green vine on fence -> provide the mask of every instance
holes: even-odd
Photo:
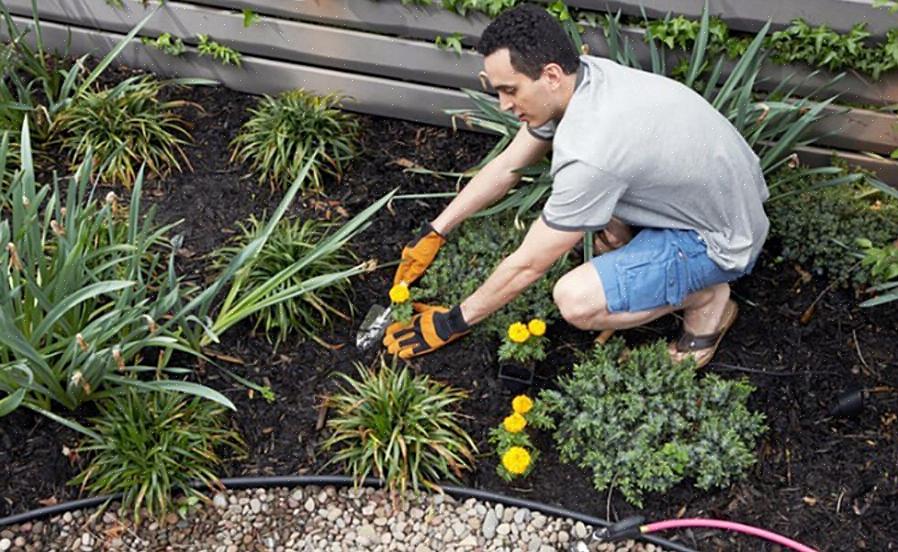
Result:
[[[835,71],[852,69],[869,75],[877,80],[881,75],[898,67],[898,28],[888,31],[884,42],[876,44],[867,43],[872,34],[866,30],[866,23],[858,23],[847,33],[841,34],[824,25],[812,26],[801,19],[796,19],[785,29],[773,33],[765,39],[764,46],[770,52],[772,61],[780,64],[805,63],[814,67]],[[672,49],[690,50],[698,35],[701,22],[678,16],[662,20],[646,22],[647,40],[654,40]],[[731,58],[741,56],[751,40],[747,37],[731,35],[726,23],[716,18],[711,19],[708,48],[712,54],[726,53]]]

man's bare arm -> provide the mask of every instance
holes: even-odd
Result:
[[[538,218],[531,227],[522,243],[516,251],[503,260],[487,280],[472,295],[462,302],[461,308],[464,319],[470,325],[477,323],[514,299],[526,288],[545,274],[555,261],[582,239],[583,232],[555,230],[546,225],[542,218]]]
[[[550,150],[551,142],[533,137],[528,131],[526,127],[522,125],[512,142],[494,159],[481,169],[432,223],[433,227],[444,236],[452,229],[470,216],[500,199],[520,180],[520,175],[513,172],[539,161]]]

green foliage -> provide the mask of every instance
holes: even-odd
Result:
[[[94,494],[123,493],[121,511],[131,510],[135,522],[139,522],[141,509],[145,508],[150,518],[163,519],[172,508],[176,491],[190,498],[207,500],[201,493],[190,485],[198,481],[210,489],[222,488],[213,470],[222,463],[216,451],[225,448],[240,453],[244,452],[243,442],[237,433],[227,427],[225,409],[218,404],[195,397],[189,399],[175,393],[161,391],[139,394],[132,391],[100,403],[100,416],[92,420],[96,436],[88,439],[77,451],[90,454],[89,465],[71,481]]]
[[[259,15],[251,9],[246,8],[242,10],[243,18],[243,28],[249,28],[259,19]]]
[[[58,114],[50,131],[59,138],[62,150],[73,167],[90,151],[94,151],[100,164],[96,173],[102,181],[130,186],[140,166],[144,163],[151,174],[162,177],[168,175],[172,169],[181,170],[180,160],[188,161],[181,146],[188,143],[191,138],[182,119],[175,114],[174,110],[189,104],[179,100],[160,101],[159,96],[165,83],[161,82],[150,76],[136,76],[124,80],[111,88],[95,92],[86,92]]]
[[[869,269],[872,276],[883,283],[873,287],[873,291],[890,291],[866,301],[860,306],[869,307],[887,303],[898,300],[898,240],[884,247],[877,247],[868,239],[862,238],[857,240],[857,244],[861,247],[864,256],[861,262],[863,266]]]
[[[471,467],[477,450],[475,444],[457,421],[460,416],[455,407],[467,396],[464,392],[433,381],[427,375],[412,375],[406,365],[400,370],[386,364],[381,356],[379,371],[359,367],[359,379],[339,374],[345,384],[340,390],[327,398],[326,403],[332,412],[327,425],[333,433],[322,443],[325,450],[337,449],[329,463],[343,464],[358,486],[370,473],[382,478],[393,497],[398,492],[404,495],[409,486],[417,492],[423,487],[439,491],[438,482],[447,479],[458,480],[462,471]]]
[[[524,236],[525,230],[516,226],[513,213],[507,211],[498,215],[474,218],[464,223],[456,230],[452,240],[443,246],[442,250],[420,281],[420,297],[444,304],[457,304],[474,292],[487,278],[501,261],[517,248]],[[554,282],[570,268],[567,255],[550,269],[548,274],[530,286],[516,299],[473,328],[474,333],[502,339],[512,322],[540,317],[548,321],[558,319],[559,315],[551,294]]]
[[[310,184],[313,189],[321,190],[323,172],[339,178],[345,164],[355,156],[359,126],[354,116],[340,109],[341,97],[334,94],[321,96],[300,89],[286,92],[276,97],[265,96],[255,109],[250,110],[251,118],[245,123],[232,143],[232,159],[250,163],[252,170],[258,173],[260,182],[268,181],[273,189],[293,179],[314,150],[321,149],[322,153],[312,166]]]
[[[156,48],[167,54],[174,56],[180,56],[187,50],[181,39],[166,32],[153,39],[145,37],[140,38],[142,43]]]
[[[349,283],[347,278],[339,278],[327,286],[261,309],[254,314],[256,328],[262,328],[270,340],[272,333],[276,333],[276,344],[280,343],[296,329],[306,336],[315,339],[320,332],[331,325],[333,315],[344,316],[335,305],[340,302],[349,305]],[[306,257],[325,239],[333,226],[317,220],[282,219],[276,226],[246,275],[245,285],[254,288],[264,284]],[[269,291],[269,297],[293,287],[302,286],[303,282],[345,272],[358,264],[357,258],[346,247],[330,250],[302,267]],[[247,224],[239,223],[240,232],[231,245],[219,249],[213,253],[213,269],[222,270],[254,239],[259,236],[263,226],[263,222],[251,216]]]
[[[866,29],[866,23],[855,24],[848,33],[839,33],[824,25],[812,26],[801,19],[795,19],[789,26],[766,37],[763,46],[769,52],[771,60],[780,64],[805,63],[813,67],[835,71],[854,69],[872,76],[876,81],[882,74],[898,67],[898,31],[892,30],[887,33],[886,40],[880,43],[867,43],[871,35]],[[653,40],[671,49],[690,50],[698,38],[700,22],[681,16],[647,22],[646,40]],[[708,41],[709,52],[713,55],[725,53],[731,58],[743,55],[750,41],[747,37],[731,36],[727,25],[721,20],[712,18]]]
[[[409,300],[399,303],[391,301],[391,317],[394,322],[399,322],[405,324],[409,323],[414,315],[414,302],[418,300],[419,292],[418,288],[410,288],[409,291],[410,296]]]
[[[511,8],[520,3],[520,0],[442,0],[442,4],[443,8],[454,12],[464,16],[471,12],[480,12],[485,14],[490,17],[495,17],[507,9]]]
[[[462,40],[464,36],[460,33],[454,33],[445,37],[438,35],[435,40],[435,45],[441,49],[449,51],[454,51],[457,55],[461,56],[463,48]]]
[[[765,430],[762,414],[749,412],[745,402],[753,389],[747,382],[725,380],[712,373],[697,379],[693,360],[674,365],[663,342],[627,351],[622,339],[615,338],[604,347],[599,346],[586,358],[574,366],[572,375],[559,378],[559,390],[542,390],[530,416],[531,425],[552,431],[562,460],[592,471],[594,487],[601,492],[611,486],[618,488],[629,502],[640,507],[645,492],[664,492],[684,479],[692,478],[698,488],[721,487],[742,476],[756,460],[753,452],[757,437]]]
[[[206,34],[197,34],[198,43],[197,48],[198,53],[202,56],[208,56],[225,65],[241,66],[242,55],[237,51],[231,48],[221,44],[212,39]]]
[[[856,238],[865,237],[871,245],[878,248],[883,247],[898,238],[898,200],[871,186],[869,178],[863,175],[850,175],[846,169],[822,170],[810,175],[786,168],[770,178],[771,198],[766,205],[771,224],[771,236],[778,238],[781,245],[780,261],[797,263],[817,276],[823,276],[861,290],[869,286],[884,283],[886,274],[871,271],[873,265],[860,263],[850,245],[855,243]]]
[[[152,208],[140,218],[141,172],[136,180],[128,209],[121,206],[112,194],[102,200],[93,196],[90,176],[91,156],[87,157],[62,196],[59,184],[37,186],[35,180],[27,123],[22,132],[22,165],[5,194],[10,216],[0,221],[0,243],[7,244],[0,253],[0,390],[8,394],[1,409],[7,412],[21,405],[37,410],[82,432],[84,427],[48,412],[53,402],[73,411],[81,404],[124,392],[126,388],[178,390],[211,398],[233,409],[231,402],[217,392],[196,384],[164,379],[166,375],[180,375],[187,371],[166,366],[173,350],[191,351],[179,343],[176,331],[163,321],[191,290],[183,288],[174,271],[175,240],[169,248],[165,238],[174,225],[155,226]],[[152,351],[151,364],[143,363]]]

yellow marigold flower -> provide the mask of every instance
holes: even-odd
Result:
[[[513,398],[512,407],[515,413],[523,415],[527,413],[531,410],[533,406],[533,402],[531,398],[525,395],[519,395]]]
[[[513,413],[504,419],[503,424],[504,429],[510,433],[520,433],[525,427],[527,422],[521,414],[517,413]]]
[[[526,325],[520,322],[515,322],[508,327],[508,336],[511,341],[515,343],[523,343],[530,337],[530,333]]]
[[[392,287],[389,291],[389,297],[393,303],[404,303],[409,299],[410,295],[407,285],[401,283]]]
[[[535,318],[530,321],[527,326],[528,329],[531,334],[538,337],[544,335],[546,331],[546,324],[542,319]]]
[[[502,456],[502,464],[508,472],[517,475],[523,474],[529,466],[531,461],[531,457],[529,452],[524,447],[514,446],[508,449]]]

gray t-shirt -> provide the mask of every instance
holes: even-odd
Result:
[[[613,215],[633,226],[696,230],[707,246],[709,257],[724,270],[743,270],[760,252],[770,226],[762,205],[769,195],[757,156],[730,122],[694,91],[672,79],[618,65],[611,60],[581,55],[576,87],[563,118],[529,130],[538,137],[553,140],[552,191],[542,211],[543,220],[552,228],[571,231],[602,230]]]

